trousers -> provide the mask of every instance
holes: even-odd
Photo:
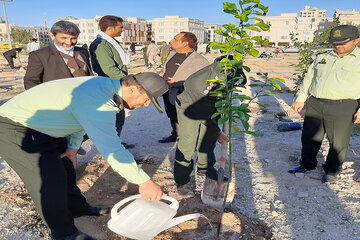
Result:
[[[74,217],[79,217],[81,212],[89,208],[89,205],[76,184],[76,175],[74,167],[71,161],[67,158],[60,158],[60,154],[64,153],[67,147],[67,142],[65,138],[56,138],[23,126],[8,119],[0,116],[0,155],[19,176],[24,183],[42,219],[49,228],[53,238],[58,239],[74,234],[78,231],[74,224]]]
[[[197,120],[191,119],[184,114],[183,110],[177,107],[177,111],[179,123],[179,128],[180,136],[175,153],[174,172],[174,178],[176,183],[180,185],[187,184],[190,180],[194,165],[194,153],[197,152],[197,164],[198,170],[205,170],[212,168],[216,162],[214,151],[218,135],[218,129],[206,126],[206,120]]]
[[[341,173],[342,165],[345,160],[350,140],[350,136],[353,125],[353,118],[358,108],[358,102],[355,100],[345,99],[347,100],[335,100],[321,99],[310,97],[307,101],[307,109],[305,115],[301,140],[302,144],[302,148],[300,165],[304,166],[307,169],[315,169],[317,165],[317,161],[316,156],[321,146],[325,133],[329,141],[330,145],[329,151],[325,162],[323,166],[325,173]]]

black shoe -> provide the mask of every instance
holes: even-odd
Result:
[[[79,212],[75,214],[73,214],[74,218],[80,217],[83,216],[105,216],[109,214],[111,210],[111,208],[109,207],[90,206],[89,206],[89,208],[85,210]]]
[[[60,239],[62,240],[96,240],[96,239],[82,232],[79,231],[74,234],[70,236]]]
[[[304,173],[308,171],[310,171],[304,167],[300,165],[301,166],[296,167],[292,169],[288,170],[288,172],[294,174],[298,172],[300,173]]]
[[[329,183],[333,183],[337,182],[338,178],[337,174],[329,173],[325,173],[322,177],[321,182],[324,183],[328,182]]]
[[[123,142],[122,141],[122,145],[127,149],[131,149],[135,147],[135,145],[134,144],[130,144]]]
[[[177,141],[177,135],[170,135],[172,136],[161,138],[163,139],[158,140],[159,143],[166,143],[173,142]]]
[[[204,169],[206,168],[197,168],[197,172],[201,175],[205,174],[207,178],[209,178],[216,181],[218,180],[218,174],[216,169],[213,166],[211,167]]]

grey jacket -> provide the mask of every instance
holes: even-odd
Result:
[[[190,56],[185,59],[185,60],[179,67],[175,73],[173,77],[175,81],[174,86],[170,88],[169,89],[169,100],[171,104],[175,105],[176,96],[177,96],[179,91],[183,86],[185,80],[191,75],[201,69],[209,65],[209,61],[204,57],[196,52],[192,52]],[[177,53],[173,52],[171,52],[164,66],[164,69],[166,69],[167,62]]]

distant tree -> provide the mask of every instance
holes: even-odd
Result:
[[[11,36],[14,42],[23,43],[29,43],[33,37],[32,33],[28,32],[24,30],[13,29],[11,33]]]

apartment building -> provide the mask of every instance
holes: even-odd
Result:
[[[3,20],[0,16],[0,42],[4,42],[8,41],[7,29],[5,20]],[[11,32],[11,28],[15,27],[16,26],[18,25],[14,24],[9,24],[11,23],[8,24]]]
[[[152,25],[152,29],[154,36],[153,40],[158,43],[164,41],[168,42],[172,40],[174,36],[183,31],[190,32],[194,33],[198,39],[198,43],[204,43],[205,39],[205,22],[197,19],[181,17],[182,16],[166,16],[163,18],[156,18],[149,21]]]
[[[336,9],[334,14],[334,18],[339,18],[340,24],[341,24],[360,25],[360,12],[356,12],[354,8],[352,11],[344,11],[337,9]]]
[[[15,30],[21,30],[26,31],[31,33],[33,37],[37,39],[39,42],[48,43],[52,40],[51,39],[49,35],[50,29],[46,27],[38,26],[14,26],[10,29]]]
[[[249,31],[249,36],[261,36],[269,40],[270,45],[274,45],[275,46],[291,44],[290,33],[294,33],[297,37],[299,42],[311,42],[315,37],[319,35],[329,26],[333,24],[333,18],[326,18],[326,10],[321,10],[317,8],[312,8],[309,6],[305,6],[304,10],[300,11],[300,16],[296,13],[282,13],[281,16],[269,16],[259,17],[267,23],[271,25],[269,31],[263,32]]]
[[[131,42],[138,43],[142,43],[147,41],[148,37],[148,28],[146,20],[142,18],[130,17],[122,17],[124,21],[124,25],[127,29],[122,33],[121,37],[115,37],[119,42],[127,45],[133,43]],[[96,16],[92,19],[88,19],[78,18],[71,16],[66,17],[58,18],[57,17],[57,21],[63,20],[72,22],[78,26],[81,31],[78,40],[79,45],[85,44],[90,45],[91,43],[96,37],[99,31],[98,24],[102,16]]]
[[[225,36],[220,35],[215,32],[215,30],[219,30],[221,29],[221,25],[212,24],[210,25],[205,25],[206,30],[205,33],[205,42],[218,42],[223,43],[225,38],[223,37]]]

